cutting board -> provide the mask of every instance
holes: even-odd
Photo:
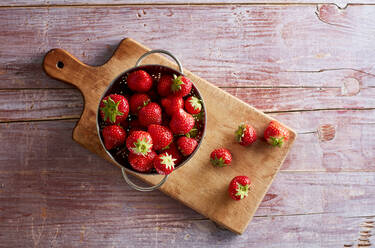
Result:
[[[262,135],[266,127],[272,118],[220,89],[203,79],[184,69],[186,75],[190,78],[199,89],[205,102],[207,113],[207,124],[206,135],[199,150],[189,162],[171,174],[160,190],[171,197],[176,199],[219,224],[234,232],[239,234],[243,233],[258,207],[282,164],[296,137],[295,132],[289,128],[290,138],[282,148],[272,147],[262,140]],[[62,49],[54,49],[48,52],[43,63],[44,70],[51,77],[76,86],[82,92],[84,99],[84,110],[73,132],[73,139],[87,149],[112,162],[102,147],[99,140],[96,127],[96,111],[102,94],[110,83],[122,72],[134,66],[138,58],[150,49],[133,40],[128,38],[122,41],[113,55],[104,65],[95,67],[84,64]],[[235,201],[230,198],[227,191],[228,185],[232,178],[239,175],[246,175],[251,179],[252,183],[248,197],[240,201]],[[255,128],[259,137],[257,142],[249,147],[243,147],[235,142],[234,132],[241,122],[248,122]],[[224,168],[214,168],[209,161],[211,151],[219,147],[226,147],[233,153],[232,165]],[[161,55],[153,54],[146,58],[142,64],[162,64],[177,69],[175,64]],[[158,175],[134,175],[150,184],[156,184],[163,178]],[[183,56],[180,59],[183,65]]]

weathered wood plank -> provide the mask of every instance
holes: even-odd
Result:
[[[292,149],[283,165],[282,170],[323,171],[331,172],[346,171],[374,171],[373,162],[375,158],[375,139],[372,134],[375,130],[375,110],[365,111],[350,111],[341,110],[337,111],[328,111],[283,113],[271,114],[276,118],[291,126],[300,133],[296,141],[294,149]]]
[[[196,4],[210,4],[214,5],[227,4],[301,4],[334,3],[341,8],[345,8],[347,4],[372,4],[373,2],[369,0],[337,0],[333,1],[325,0],[318,1],[314,0],[287,0],[289,1],[281,0],[187,0],[160,0],[152,1],[130,0],[92,0],[88,2],[83,0],[78,1],[70,0],[54,0],[50,1],[40,0],[23,0],[19,1],[9,0],[5,0],[1,2],[0,6],[42,6],[65,5],[70,5],[74,6],[81,5],[119,5],[140,4],[145,5],[150,4],[181,4],[185,5]]]
[[[79,91],[74,89],[61,89],[57,90],[0,90],[0,121],[32,120],[49,119],[78,118],[83,110],[83,99]]]
[[[347,171],[374,171],[372,164],[375,158],[375,137],[371,134],[375,132],[374,110],[365,111],[329,111],[281,113],[271,115],[295,129],[299,134],[295,147],[288,156],[281,170],[296,171],[326,171],[330,172]],[[0,152],[2,170],[9,170],[13,168],[13,163],[26,164],[34,160],[45,160],[51,163],[62,163],[61,165],[69,164],[79,168],[87,159],[87,154],[79,152],[71,139],[71,133],[76,121],[68,121],[66,122],[55,122],[19,123],[7,123],[1,124],[0,137],[3,141],[3,147]],[[328,136],[324,134],[323,125],[332,126],[333,134]],[[97,159],[93,164],[99,163]],[[34,161],[34,166],[39,166]],[[97,156],[90,157],[91,160]]]
[[[79,223],[70,220],[79,216],[68,211],[67,219],[55,216],[56,211],[42,208],[24,218],[26,223],[21,223],[18,218],[6,226],[6,230],[12,230],[8,234],[8,243],[12,247],[30,246],[51,247],[59,247],[63,246],[74,247],[177,247],[314,247],[355,247],[360,242],[374,243],[373,230],[373,218],[359,217],[345,217],[333,215],[313,215],[291,216],[263,217],[259,218],[255,217],[249,226],[246,233],[240,237],[225,230],[218,229],[210,220],[185,220],[179,219],[167,220],[165,215],[145,216],[145,218],[133,217],[124,216],[116,219],[110,215],[105,217],[105,221],[100,220],[96,215],[95,220]],[[136,227],[143,224],[142,228]],[[145,219],[151,218],[151,222]],[[34,230],[34,237],[31,231]]]
[[[263,111],[269,112],[278,111],[306,111],[328,109],[364,109],[375,108],[375,88],[365,88],[361,89],[355,88],[348,89],[356,92],[349,92],[342,88],[222,88],[247,103]],[[78,118],[82,112],[83,106],[83,100],[81,95],[77,89],[48,89],[32,90],[27,89],[23,90],[0,90],[0,122],[11,121],[40,120],[53,119]]]
[[[0,88],[54,88],[67,86],[46,77],[41,68],[43,56],[51,48],[62,47],[88,64],[102,64],[108,59],[120,40],[126,37],[131,37],[152,48],[163,48],[171,51],[179,57],[186,68],[219,86],[277,86],[342,87],[346,82],[364,87],[375,86],[372,65],[375,61],[372,39],[375,6],[351,6],[342,10],[333,5],[324,5],[317,7],[313,5],[269,5],[265,6],[253,5],[243,6],[145,6],[105,7],[13,8],[0,8],[0,22],[2,29],[0,53],[2,61],[0,68]],[[288,71],[308,71],[309,73],[292,73]],[[205,26],[200,22],[205,18]],[[60,25],[66,22],[70,25]]]
[[[295,129],[299,134],[295,147],[291,151],[281,170],[296,171],[375,171],[371,164],[375,157],[375,137],[370,134],[375,132],[375,110],[351,111],[331,111],[279,113],[272,115]],[[3,141],[3,148],[0,153],[3,163],[2,170],[12,170],[14,161],[21,164],[27,164],[30,159],[44,160],[55,163],[69,164],[74,167],[80,167],[87,158],[85,153],[72,149],[76,147],[71,139],[71,133],[76,121],[66,121],[58,122],[46,122],[6,123],[0,124],[1,128],[0,136]],[[322,129],[322,125],[331,125],[334,131],[333,137],[327,137]],[[56,147],[56,143],[61,144]]]
[[[134,191],[125,185],[118,169],[85,150],[68,137],[74,124],[73,120],[41,122],[1,124],[0,134],[5,148],[0,151],[0,240],[13,247],[40,246],[99,246],[125,246],[129,244],[159,245],[163,247],[169,244],[194,245],[208,244],[214,247],[227,245],[253,247],[260,245],[279,247],[288,244],[292,247],[300,247],[304,244],[333,246],[355,241],[358,237],[359,225],[367,220],[363,216],[373,215],[375,206],[375,172],[300,172],[282,171],[278,175],[257,212],[256,217],[242,237],[235,236],[229,232],[220,230],[213,224],[190,209],[158,192],[144,193]],[[356,165],[361,166],[361,160]]]

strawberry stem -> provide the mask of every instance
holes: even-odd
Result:
[[[241,124],[238,128],[236,132],[235,131],[236,139],[239,142],[241,142],[243,137],[244,137],[244,133],[246,128],[245,124]]]
[[[237,187],[236,191],[237,191],[235,195],[238,196],[240,196],[240,199],[242,199],[246,197],[247,196],[248,196],[249,187],[248,183],[247,185],[241,185],[241,184],[237,182]]]
[[[160,157],[161,161],[160,163],[166,166],[164,167],[169,170],[170,169],[174,169],[174,167],[176,159],[173,158],[171,154],[170,156],[168,153],[165,153],[165,155],[161,155]]]
[[[212,164],[216,167],[223,167],[227,165],[225,162],[226,161],[222,158],[217,158],[217,156],[215,156],[214,160],[212,157],[210,160]]]
[[[103,111],[104,115],[104,120],[105,122],[108,118],[111,123],[115,123],[116,121],[116,117],[125,114],[118,110],[118,109],[120,102],[121,101],[115,102],[109,97],[108,96],[108,100],[104,100],[103,99],[104,107],[100,109]]]
[[[173,78],[173,82],[171,86],[171,89],[173,93],[177,92],[181,90],[181,85],[184,85],[184,82],[182,80],[182,76],[178,76],[178,77],[175,75],[173,75],[174,79]]]
[[[273,137],[271,135],[270,139],[271,141],[271,145],[274,146],[282,147],[282,146],[284,142],[284,137],[279,138]]]
[[[198,98],[193,96],[193,97],[190,98],[189,101],[191,105],[194,109],[195,110],[201,110],[202,107],[201,102]]]
[[[137,141],[133,143],[135,144],[133,145],[136,146],[131,148],[134,153],[138,155],[141,155],[146,156],[151,150],[152,144],[146,139],[148,138],[141,139],[143,140],[137,139]]]

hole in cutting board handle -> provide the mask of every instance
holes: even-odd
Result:
[[[56,65],[58,68],[62,69],[64,67],[64,63],[62,61],[58,61]]]

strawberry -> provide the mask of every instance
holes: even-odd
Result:
[[[146,72],[142,70],[137,70],[139,71],[135,71],[129,74],[127,78],[127,84],[130,89],[137,92],[141,92],[141,93],[149,91],[151,89],[153,81],[151,76]]]
[[[181,134],[183,135],[189,133],[192,128],[194,127],[195,121],[192,115],[191,115],[187,113],[182,109],[178,109],[180,110],[174,114],[169,124],[171,131],[175,134]]]
[[[104,141],[104,144],[107,150],[110,150],[118,146],[122,145],[125,141],[126,137],[126,133],[123,128],[117,125],[110,125],[112,126],[107,126],[103,128],[102,133]]]
[[[153,151],[152,151],[145,156],[143,155],[136,155],[132,153],[129,153],[128,158],[129,163],[132,167],[134,169],[141,172],[150,172],[153,167],[153,162],[154,158],[158,155]]]
[[[176,165],[180,164],[182,160],[182,157],[180,153],[175,144],[175,143],[172,142],[169,146],[169,148],[165,149],[163,152],[170,154],[171,154],[174,159],[176,159],[175,164]]]
[[[169,154],[165,152],[156,156],[153,162],[154,167],[159,174],[166,175],[171,173],[174,169],[176,159],[173,158],[172,155]]]
[[[150,99],[148,95],[146,94],[142,94],[138,93],[131,96],[129,100],[130,108],[130,112],[133,114],[138,114],[138,112],[139,110],[150,102]]]
[[[148,132],[142,131],[132,131],[129,135],[129,136],[126,140],[126,146],[130,152],[135,154],[138,155],[146,155],[152,151],[153,143],[152,138]]]
[[[172,115],[177,112],[178,112],[178,110],[183,108],[184,106],[184,102],[182,97],[177,97],[172,95],[161,99],[161,104],[168,115]]]
[[[246,197],[248,194],[250,183],[251,183],[249,178],[246,176],[237,176],[233,178],[229,185],[229,189],[228,189],[230,197],[235,200],[240,200]]]
[[[157,87],[157,91],[159,95],[164,97],[170,95],[171,93],[171,88],[173,81],[173,77],[170,75],[162,75],[158,83]]]
[[[138,115],[139,122],[142,126],[147,127],[151,124],[156,124],[160,125],[162,122],[162,111],[159,105],[155,103],[150,103],[148,104],[139,110]]]
[[[236,132],[235,132],[237,143],[238,141],[240,145],[246,146],[250,145],[256,141],[257,137],[255,129],[250,125],[242,123],[238,128]]]
[[[213,166],[218,167],[222,167],[230,165],[232,160],[232,156],[229,150],[228,150],[224,148],[221,148],[213,150],[210,156],[210,161]]]
[[[118,124],[126,120],[127,117],[129,113],[129,105],[127,100],[124,96],[116,94],[112,94],[103,98],[100,104],[100,114],[103,120],[108,123],[114,124]]]
[[[183,136],[179,138],[178,137],[177,144],[178,148],[183,156],[188,156],[193,153],[198,144],[198,142],[194,139]]]
[[[285,140],[286,142],[289,138],[289,131],[279,123],[275,121],[271,121],[266,129],[264,133],[264,137],[268,143],[274,146],[282,147],[284,143]]]
[[[172,141],[173,139],[173,135],[171,131],[166,127],[159,125],[152,124],[148,126],[148,132],[151,136],[153,141],[153,149],[159,151],[157,150],[162,150],[166,148]]]
[[[193,114],[197,114],[201,112],[202,106],[201,102],[197,97],[191,96],[185,100],[185,108],[188,113]]]
[[[187,78],[183,76],[179,76],[173,75],[173,82],[171,86],[171,90],[173,95],[176,96],[183,97],[189,94],[192,88],[192,82]]]

